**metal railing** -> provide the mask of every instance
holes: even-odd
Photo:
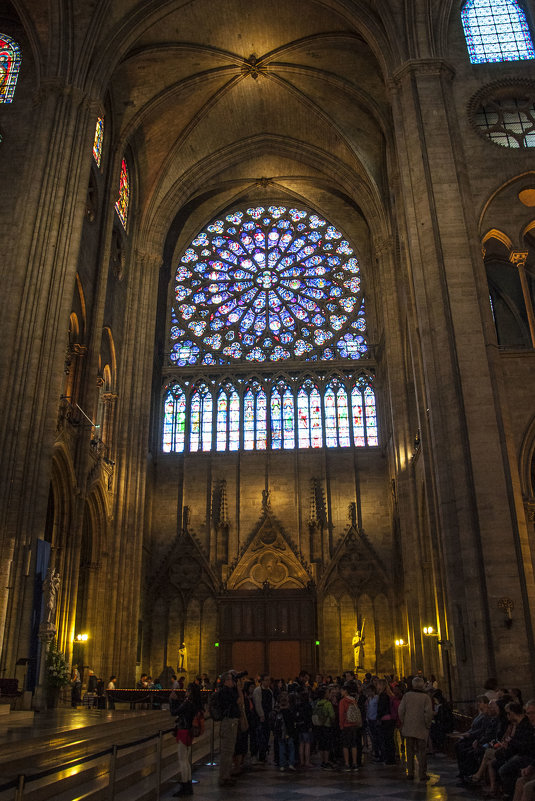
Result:
[[[173,727],[163,730],[159,730],[157,734],[152,734],[127,743],[112,746],[84,757],[79,757],[43,770],[33,773],[19,774],[16,779],[0,785],[0,794],[15,788],[14,801],[23,801],[25,790],[30,783],[90,762],[94,762],[104,757],[109,756],[107,801],[114,801],[116,790],[116,782],[117,762],[119,751],[135,747],[156,739],[155,800],[159,801],[162,781],[162,768],[163,736],[174,731]],[[214,758],[215,748],[215,726],[213,720],[210,735],[210,760],[206,765],[215,766]]]

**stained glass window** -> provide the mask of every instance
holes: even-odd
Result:
[[[231,386],[226,386],[219,391],[217,402],[216,425],[216,449],[219,451],[229,450],[234,451],[239,449],[240,421],[240,402],[238,392]]]
[[[351,396],[352,398],[352,411],[353,433],[354,444],[358,447],[365,446],[366,442],[365,439],[364,416],[362,391],[360,386],[355,385],[352,390]]]
[[[119,193],[119,197],[115,205],[115,209],[124,228],[126,230],[127,225],[128,211],[130,195],[130,191],[129,174],[127,165],[124,158],[121,165]]]
[[[291,388],[283,382],[279,382],[271,391],[270,409],[271,425],[271,449],[293,449],[295,445],[294,397]]]
[[[219,451],[224,451],[227,447],[227,431],[228,409],[228,400],[227,393],[222,389],[218,395],[217,410],[216,435],[216,449]]]
[[[323,443],[322,438],[322,425],[321,396],[316,386],[308,379],[300,388],[297,396],[298,436],[298,448],[318,447],[322,447]]]
[[[247,389],[244,396],[244,420],[243,424],[244,432],[244,450],[265,450],[267,447],[267,404],[266,393],[257,382],[253,382]]]
[[[535,53],[525,13],[516,0],[468,0],[462,8],[461,17],[471,63],[479,63],[523,60],[535,58]]]
[[[316,214],[303,210],[270,205],[233,212],[207,226],[190,244],[182,256],[175,277],[175,293],[170,334],[170,360],[181,367],[187,364],[226,365],[241,361],[261,363],[277,362],[294,359],[309,361],[341,359],[357,360],[368,352],[359,265],[351,247],[340,231]]]
[[[0,33],[0,103],[12,103],[21,63],[21,53],[19,45],[10,37]]]
[[[255,439],[255,399],[253,391],[249,390],[245,393],[244,400],[244,450],[250,450],[254,449]]]
[[[186,448],[185,435],[186,421],[189,420],[189,451],[236,451],[241,447],[248,451],[270,449],[277,450],[301,448],[378,446],[378,434],[375,394],[371,375],[362,373],[356,380],[347,377],[324,379],[318,382],[310,378],[303,379],[296,376],[289,380],[264,378],[261,384],[256,378],[245,382],[243,393],[239,392],[230,381],[212,382],[212,390],[205,382],[195,386],[191,391],[179,382],[164,393],[163,452],[183,452]],[[215,410],[215,443],[212,439],[212,416]],[[239,441],[243,430],[243,444]]]
[[[336,378],[328,386],[324,395],[324,404],[326,443],[327,447],[348,447],[350,443],[349,414],[347,390]]]
[[[212,447],[212,395],[206,385],[201,384],[194,392],[191,398],[190,407],[190,451],[210,451]]]
[[[185,443],[186,398],[184,393],[177,384],[166,391],[164,407],[163,440],[163,452],[183,452]]]
[[[374,391],[368,385],[364,392],[365,416],[367,445],[374,446],[378,445],[376,412],[375,395]]]
[[[103,118],[99,117],[97,120],[96,124],[93,147],[93,156],[96,162],[99,168],[101,164],[102,149],[103,139],[103,127],[104,123]]]

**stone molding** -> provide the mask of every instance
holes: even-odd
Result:
[[[399,87],[407,77],[414,76],[418,77],[425,76],[440,76],[444,75],[450,79],[454,78],[456,73],[454,68],[449,62],[444,59],[410,59],[393,71],[391,80],[395,88]]]

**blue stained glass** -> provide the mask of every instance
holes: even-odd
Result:
[[[229,451],[235,451],[239,449],[240,427],[240,402],[238,393],[234,390],[230,396],[229,423]]]
[[[372,388],[367,386],[364,392],[365,418],[366,424],[366,434],[367,444],[371,446],[378,445],[377,424],[376,415],[375,394]]]
[[[243,423],[244,433],[244,450],[250,450],[254,449],[255,437],[255,409],[254,396],[252,391],[248,390],[244,397],[244,419]]]
[[[271,415],[271,449],[282,449],[282,413],[281,394],[277,389],[272,392],[271,397],[270,409]]]
[[[189,327],[188,336],[197,337],[197,363],[207,363],[205,357],[214,347],[207,337],[221,331],[232,331],[241,341],[241,349],[225,349],[218,357],[222,364],[241,359],[248,361],[276,361],[289,358],[325,359],[328,352],[333,357],[353,359],[366,352],[366,347],[355,348],[351,327],[363,306],[358,264],[349,245],[339,230],[318,216],[299,209],[272,206],[267,209],[252,206],[246,212],[238,211],[212,223],[194,239],[184,252],[176,275],[175,304],[172,310],[172,319],[175,326],[174,343],[183,344],[176,337],[176,328],[184,330],[183,323],[191,319],[195,324]],[[343,341],[336,352],[322,347],[336,332]],[[330,239],[334,241],[338,253],[336,257],[326,254]],[[268,331],[274,338],[269,345],[263,341]],[[315,331],[310,331],[307,326],[311,321]],[[230,235],[231,223],[236,226]],[[333,306],[335,299],[340,307]]]
[[[332,387],[328,387],[324,395],[325,415],[325,422],[326,444],[327,447],[337,447],[338,445],[336,409],[336,398]]]
[[[467,46],[471,63],[478,63],[533,59],[535,55],[532,39],[524,12],[516,0],[468,0],[462,8],[461,17]]]
[[[283,421],[283,445],[284,449],[292,449],[295,447],[294,418],[294,400],[290,389],[286,388],[283,395],[282,419]]]
[[[227,424],[228,402],[227,393],[223,390],[221,390],[218,397],[217,410],[216,435],[216,449],[219,451],[224,451],[227,447]]]
[[[212,396],[206,385],[202,385],[193,393],[190,406],[190,451],[211,451],[212,441]]]
[[[337,400],[337,411],[338,433],[339,445],[342,447],[350,447],[349,410],[347,393],[344,387],[339,387],[336,398]]]
[[[185,441],[185,422],[186,400],[184,392],[177,385],[168,390],[165,398],[164,405],[163,437],[162,446],[163,452],[183,452]]]

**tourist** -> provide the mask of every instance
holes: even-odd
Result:
[[[236,781],[232,778],[233,760],[241,712],[239,702],[243,703],[242,678],[236,679],[234,671],[228,671],[221,675],[221,687],[218,691],[220,695],[220,705],[222,717],[220,725],[220,751],[219,784],[223,786],[232,786]]]
[[[258,721],[257,725],[256,738],[258,746],[258,758],[260,762],[265,763],[269,748],[271,717],[274,707],[274,696],[271,686],[271,679],[269,674],[260,674],[260,684],[254,688],[253,695],[253,702]]]
[[[344,769],[349,772],[358,770],[362,763],[362,715],[356,699],[357,691],[357,685],[353,680],[344,684],[341,690],[341,698],[339,705],[338,712],[344,763]]]
[[[193,741],[193,721],[196,714],[203,709],[200,693],[197,687],[192,684],[187,688],[185,698],[178,708],[175,729],[175,735],[177,743],[179,774],[180,772],[181,788],[173,794],[174,797],[192,795],[193,791],[191,769],[191,749]]]
[[[414,759],[416,756],[418,762],[419,776],[420,781],[427,781],[427,739],[433,716],[432,702],[429,696],[424,690],[425,683],[423,678],[418,676],[412,679],[412,688],[403,695],[398,710],[398,715],[402,725],[402,734],[405,739],[407,766],[407,776],[409,780],[414,779]]]

